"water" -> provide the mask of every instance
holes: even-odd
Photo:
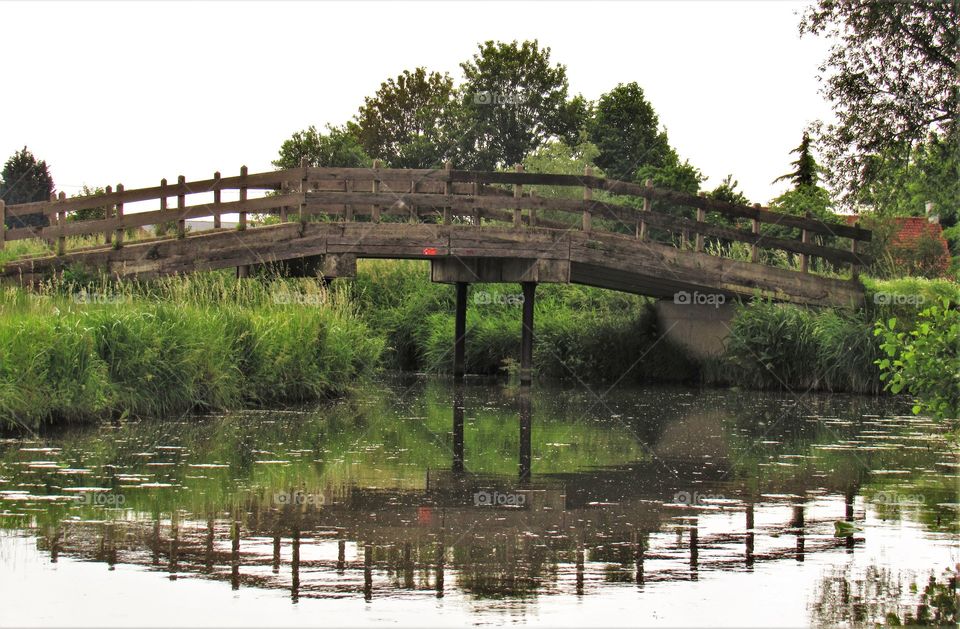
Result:
[[[743,392],[655,388],[588,391],[539,384],[530,395],[505,385],[476,382],[457,389],[444,380],[385,381],[351,399],[312,409],[78,427],[32,438],[0,440],[0,625],[168,626],[541,624],[545,625],[790,626],[883,622],[886,613],[913,614],[930,575],[942,580],[958,564],[958,461],[938,423],[910,416],[904,403],[851,396],[786,396]]]

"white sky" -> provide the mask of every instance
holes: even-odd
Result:
[[[595,99],[620,82],[638,81],[667,128],[672,145],[710,178],[704,186],[715,187],[727,173],[733,173],[752,202],[766,202],[787,187],[769,183],[789,169],[789,150],[798,145],[803,128],[814,119],[829,117],[829,108],[819,94],[815,74],[828,46],[824,41],[797,35],[798,14],[805,1],[691,2],[576,2],[484,3],[448,2],[260,3],[256,2],[166,3],[0,2],[0,29],[5,57],[0,105],[0,157],[2,161],[24,145],[50,164],[57,188],[72,195],[81,184],[135,187],[156,185],[162,177],[208,178],[217,169],[227,176],[246,163],[252,172],[269,169],[281,142],[297,129],[347,121],[383,80],[420,65],[461,78],[459,62],[472,56],[479,41],[536,39],[552,49],[552,61],[566,64],[571,91]]]

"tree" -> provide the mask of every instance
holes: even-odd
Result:
[[[678,165],[677,156],[669,144],[666,132],[660,129],[658,116],[650,103],[646,99],[642,89],[635,81],[627,84],[619,84],[612,90],[601,96],[587,125],[590,139],[600,150],[596,163],[615,179],[632,180],[639,169],[644,166],[659,168]]]
[[[22,150],[15,153],[7,160],[0,176],[0,198],[8,205],[49,200],[54,190],[54,183],[46,162],[42,160],[38,161],[25,145]],[[45,215],[38,213],[15,217],[7,217],[6,224],[8,228],[46,226],[50,223]]]
[[[312,167],[339,167],[350,168],[370,166],[372,160],[364,151],[354,133],[348,128],[327,125],[327,133],[320,133],[312,124],[308,129],[296,132],[288,139],[283,142],[279,151],[278,159],[272,162],[277,168],[294,168],[299,166],[303,157],[307,158]]]
[[[487,170],[522,162],[525,156],[549,140],[569,134],[571,121],[576,121],[579,105],[567,106],[568,82],[564,65],[551,65],[549,48],[540,48],[537,40],[509,43],[488,41],[478,46],[479,51],[472,59],[461,64],[465,79],[461,95],[463,111],[459,162],[465,167]]]
[[[800,34],[824,35],[834,42],[820,70],[826,97],[831,101],[837,122],[826,127],[823,139],[830,183],[845,191],[844,199],[853,203],[852,193],[869,180],[876,167],[866,168],[868,161],[880,156],[895,163],[905,162],[915,145],[925,141],[931,131],[950,138],[955,151],[960,139],[957,118],[960,101],[957,46],[960,41],[960,3],[928,1],[894,2],[883,0],[820,0],[802,16]]]
[[[797,153],[798,159],[790,163],[795,167],[793,171],[776,178],[772,183],[777,183],[781,181],[787,180],[793,183],[795,188],[799,188],[803,186],[816,186],[818,182],[818,175],[819,167],[815,160],[812,153],[811,146],[812,142],[808,131],[803,133],[801,144],[790,152],[792,154]]]
[[[401,168],[427,168],[439,166],[446,159],[451,157],[454,143],[454,125],[460,105],[452,80],[447,74],[429,73],[421,66],[412,71],[405,71],[397,77],[384,81],[373,97],[367,97],[356,118],[357,136],[367,155],[385,160],[390,166]]]
[[[103,219],[107,217],[107,206],[100,206],[100,207],[80,209],[70,213],[67,220],[76,221]],[[84,184],[79,192],[71,197],[76,198],[88,197],[96,195],[105,194],[105,189],[101,187],[96,187],[92,188]]]

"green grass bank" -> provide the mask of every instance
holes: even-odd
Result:
[[[226,272],[146,282],[108,282],[68,276],[33,291],[5,287],[0,295],[0,425],[34,428],[43,424],[96,420],[126,415],[157,417],[249,407],[271,407],[303,403],[344,393],[381,368],[406,371],[445,372],[452,368],[454,290],[449,286],[430,283],[427,262],[362,260],[357,279],[325,285],[315,280],[280,279],[269,274],[239,281]],[[803,308],[759,301],[739,306],[724,356],[706,361],[695,360],[660,335],[651,299],[587,287],[545,284],[537,288],[535,363],[538,376],[610,383],[684,383],[764,389],[815,390],[877,394],[883,389],[875,361],[881,357],[881,342],[873,333],[875,321],[896,317],[909,326],[924,306],[943,296],[960,301],[958,285],[949,281],[914,279],[879,281],[866,279],[867,304],[858,311]],[[465,356],[469,373],[513,374],[519,360],[521,304],[519,285],[471,285]]]

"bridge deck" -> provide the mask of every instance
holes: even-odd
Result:
[[[121,277],[148,277],[320,257],[330,276],[350,275],[355,258],[427,259],[432,261],[434,281],[572,282],[658,297],[670,297],[684,291],[749,297],[756,295],[803,304],[853,306],[863,301],[863,288],[855,278],[859,265],[868,261],[857,250],[858,241],[869,240],[870,233],[860,228],[775,213],[760,207],[739,206],[690,195],[596,177],[521,173],[484,173],[452,170],[320,169],[304,168],[235,177],[188,183],[182,177],[176,185],[112,192],[102,195],[15,206],[0,209],[14,228],[4,229],[0,242],[37,237],[56,242],[56,254],[8,261],[0,273],[7,281],[32,282],[78,264]],[[239,228],[189,234],[184,227],[186,219],[212,215],[217,222],[223,213],[239,213]],[[167,238],[123,242],[127,230],[168,221],[177,223],[177,234]],[[836,265],[852,265],[854,282],[809,273],[809,263],[815,256]],[[711,254],[708,241],[719,245],[740,242],[749,244],[751,263]],[[800,261],[800,271],[758,263],[763,249],[783,250]],[[67,251],[67,238],[85,234],[103,235],[105,245]],[[544,186],[575,186],[583,191],[583,200],[536,194]],[[67,222],[67,211],[104,207],[105,219]],[[124,203],[159,199],[161,210],[124,214]],[[34,212],[50,218],[52,225],[36,228],[16,225],[17,220]],[[831,239],[849,238],[853,246],[844,250],[812,243],[814,234]],[[247,213],[279,214],[281,224],[252,226]],[[214,201],[186,206],[186,196],[213,193]],[[221,190],[238,189],[240,201],[221,202]],[[631,196],[642,203],[642,209],[611,201]],[[280,193],[248,200],[248,189]],[[696,220],[683,217],[683,208],[695,208]],[[796,241],[782,236],[792,228],[800,232]],[[778,229],[764,234],[759,227],[765,223]],[[175,197],[177,207],[168,209],[167,199]],[[738,228],[741,221],[749,221],[751,230]],[[593,191],[603,191],[603,199],[594,198]]]

